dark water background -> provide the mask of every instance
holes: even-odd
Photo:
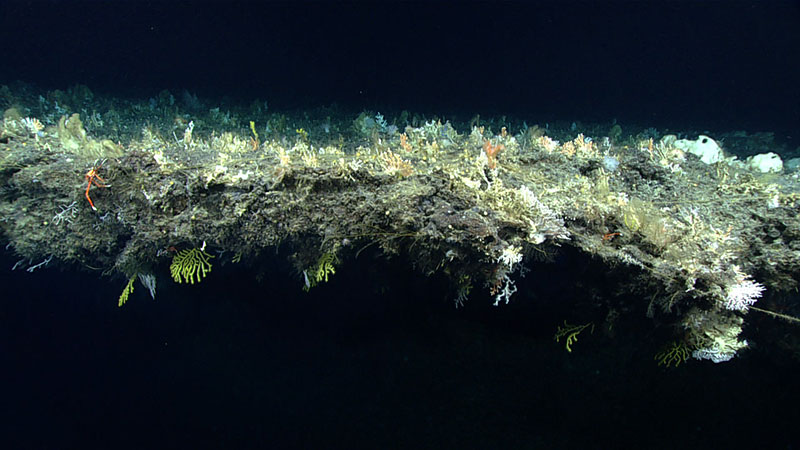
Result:
[[[791,148],[796,148],[800,117],[800,57],[800,7],[796,1],[657,1],[399,2],[117,1],[9,1],[0,2],[0,29],[8,43],[3,46],[0,82],[23,80],[50,89],[64,89],[79,82],[100,93],[148,98],[167,88],[180,100],[182,90],[208,98],[228,97],[248,104],[255,99],[267,100],[274,110],[336,104],[358,109],[402,110],[449,118],[514,114],[541,125],[554,121],[598,121],[664,128],[770,131],[793,136]]]
[[[709,448],[797,448],[798,362],[784,352],[744,351],[741,357],[722,365],[692,361],[674,370],[658,367],[652,357],[662,343],[654,335],[654,324],[639,311],[622,318],[613,337],[599,332],[581,335],[571,354],[551,338],[560,321],[578,316],[567,270],[580,271],[578,258],[563,265],[541,266],[519,283],[520,293],[509,306],[493,307],[488,297],[478,294],[462,309],[455,309],[443,284],[410,272],[403,262],[362,261],[342,267],[329,283],[302,293],[300,279],[276,265],[261,281],[241,268],[218,267],[198,286],[177,285],[162,275],[155,302],[139,284],[125,308],[115,306],[124,280],[110,280],[83,273],[40,270],[33,273],[2,271],[2,285],[7,296],[0,305],[3,402],[0,432],[9,448],[223,448]],[[10,267],[14,260],[5,256],[1,266]]]
[[[0,448],[591,448],[799,448],[800,392],[798,361],[779,347],[771,319],[751,317],[747,332],[757,347],[725,365],[691,362],[674,370],[657,367],[652,358],[670,332],[644,316],[645,299],[631,298],[615,332],[582,335],[572,354],[551,339],[562,320],[579,321],[591,302],[580,286],[609,286],[598,263],[576,255],[534,268],[510,305],[495,308],[479,287],[464,309],[456,309],[442,279],[420,277],[402,257],[389,263],[370,255],[342,266],[329,283],[303,294],[299,276],[287,269],[286,253],[260,263],[267,269],[260,278],[253,267],[219,266],[199,286],[174,285],[163,266],[155,302],[139,284],[124,309],[115,304],[125,281],[70,269],[46,268],[30,273],[9,270],[17,259],[5,253],[0,264]],[[349,107],[460,116],[514,114],[535,123],[584,120],[678,129],[772,131],[787,153],[794,152],[800,132],[800,12],[795,2],[709,2],[397,3],[149,2],[5,1],[0,4],[0,84],[21,81],[60,90],[81,82],[102,95],[152,97],[162,89],[236,101],[267,100],[275,110],[336,102]]]

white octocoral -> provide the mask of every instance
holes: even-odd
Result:
[[[765,287],[761,284],[752,280],[750,276],[742,273],[737,273],[738,277],[738,283],[728,288],[724,305],[726,309],[738,311],[745,311],[759,299],[765,290]]]
[[[537,197],[528,187],[523,185],[517,191],[520,198],[527,208],[529,226],[528,241],[536,245],[543,243],[548,238],[559,240],[568,240],[570,235],[564,224],[564,220],[545,204],[540,201]]]
[[[523,256],[521,252],[521,247],[511,245],[505,248],[504,248],[500,256],[498,257],[497,262],[503,264],[509,269],[513,268],[514,266],[522,261]]]

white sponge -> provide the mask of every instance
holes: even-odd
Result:
[[[678,140],[674,142],[674,146],[679,149],[686,151],[700,157],[701,161],[706,164],[713,164],[720,161],[724,158],[724,154],[721,148],[714,139],[704,135],[700,135],[697,140],[693,141],[685,139]]]
[[[746,165],[749,169],[763,173],[778,173],[783,171],[783,163],[779,155],[772,152],[754,155],[747,158]]]

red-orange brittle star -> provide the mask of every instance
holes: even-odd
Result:
[[[621,236],[621,233],[617,232],[613,232],[611,233],[607,233],[602,236],[602,240],[605,241],[610,241],[614,239],[614,237],[619,236]]]
[[[93,185],[99,188],[104,188],[108,187],[104,179],[99,176],[98,171],[102,164],[96,167],[92,167],[85,175],[85,179],[87,180],[87,186],[85,192],[85,196],[93,210],[98,211],[89,195],[90,188]]]

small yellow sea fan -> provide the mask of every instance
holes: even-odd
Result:
[[[177,283],[187,282],[194,284],[196,276],[197,283],[201,281],[211,269],[212,265],[209,261],[213,256],[200,249],[194,248],[192,249],[179,251],[174,257],[170,267],[170,271],[173,278]]]

